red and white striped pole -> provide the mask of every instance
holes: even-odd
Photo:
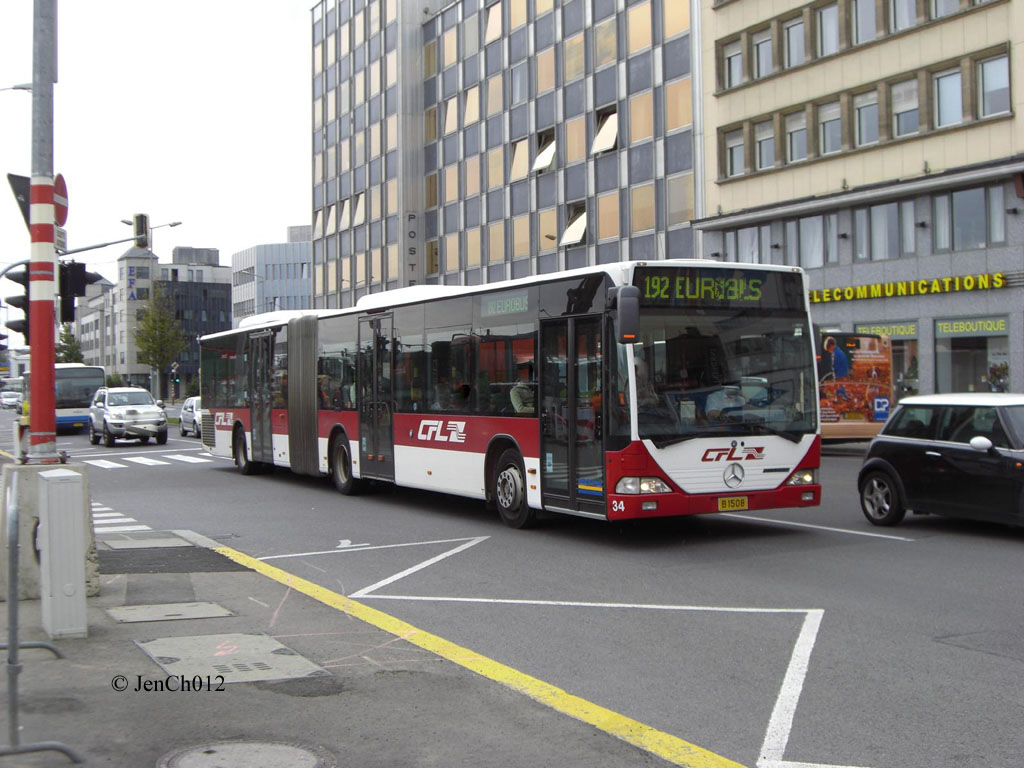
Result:
[[[30,194],[30,220],[31,248],[28,278],[31,283],[30,307],[30,439],[28,462],[49,463],[59,461],[56,446],[55,383],[55,341],[54,337],[57,261],[54,240],[55,213],[54,206],[53,141],[53,84],[57,81],[56,56],[56,24],[57,0],[34,0],[33,56],[32,175]]]

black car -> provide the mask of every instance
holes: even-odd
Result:
[[[908,509],[917,514],[932,514],[1024,525],[1024,395],[1001,393],[971,393],[904,397],[880,434],[872,440],[858,476],[861,507],[869,522],[886,527],[900,523]]]

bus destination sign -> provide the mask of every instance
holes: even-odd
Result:
[[[797,273],[735,269],[679,268],[663,267],[636,267],[633,283],[641,291],[641,305],[648,307],[686,307],[755,308],[773,310],[803,310],[804,302],[801,277]]]

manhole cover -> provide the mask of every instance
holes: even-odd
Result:
[[[232,612],[215,603],[209,602],[193,602],[191,603],[172,603],[115,607],[107,609],[107,613],[115,620],[122,623],[225,617],[234,616]]]
[[[209,743],[177,750],[164,756],[158,761],[157,768],[280,768],[285,765],[291,768],[334,768],[337,764],[333,757],[321,748],[281,742],[264,742],[229,741]]]

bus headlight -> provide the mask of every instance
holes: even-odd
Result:
[[[661,479],[654,477],[623,477],[616,484],[615,492],[619,494],[639,494],[670,493],[671,489]]]
[[[817,470],[813,469],[803,469],[793,473],[787,482],[787,485],[792,486],[809,485],[817,483]]]

